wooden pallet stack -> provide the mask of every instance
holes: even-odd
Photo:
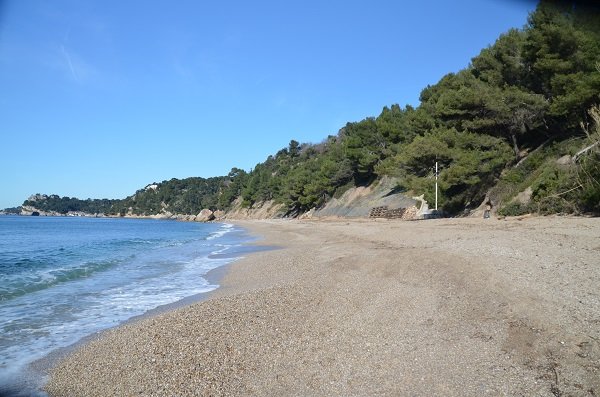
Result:
[[[379,207],[375,207],[370,210],[369,215],[370,218],[377,218],[398,219],[403,219],[405,214],[406,210],[405,208],[390,209],[386,206],[381,206]]]
[[[400,208],[396,209],[392,209],[388,210],[387,215],[386,217],[390,219],[401,219],[403,216],[405,212],[405,208]]]
[[[369,213],[369,217],[374,218],[387,218],[388,208],[387,206],[381,206],[379,207],[375,207],[371,209]]]

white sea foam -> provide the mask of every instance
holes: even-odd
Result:
[[[221,229],[210,234],[206,239],[206,240],[210,240],[221,237],[230,232],[233,231],[234,225],[232,224],[222,224]]]
[[[24,244],[33,265],[26,271],[14,270],[12,274],[2,275],[4,280],[13,280],[0,286],[0,290],[23,287],[23,292],[0,302],[0,358],[0,394],[18,378],[26,365],[55,349],[70,345],[84,336],[115,325],[158,306],[175,302],[189,296],[210,291],[219,286],[209,283],[205,277],[207,272],[234,260],[228,253],[238,247],[246,237],[234,232],[240,230],[229,224],[198,224],[152,221],[126,222],[123,232],[126,238],[111,235],[112,229],[92,238],[85,235],[63,236],[57,239],[57,248],[53,250],[51,244],[40,248],[43,258],[30,248],[32,243]],[[90,220],[80,220],[87,228],[109,224],[116,227],[124,226],[119,220],[100,224]],[[63,249],[68,238],[86,243]],[[56,220],[57,228],[64,227],[64,221]],[[41,286],[36,290],[30,287],[36,283]],[[28,395],[39,386],[34,384]],[[59,233],[69,233],[59,228]],[[0,242],[0,252],[4,248]]]

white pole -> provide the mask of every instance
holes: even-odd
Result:
[[[438,163],[436,160],[435,167],[435,209],[437,212],[438,208]]]

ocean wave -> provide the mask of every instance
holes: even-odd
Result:
[[[0,327],[0,396],[3,377],[9,371],[18,372],[28,363],[53,349],[71,344],[83,336],[114,325],[161,305],[175,302],[183,298],[218,288],[205,277],[207,272],[234,260],[240,244],[250,239],[241,229],[231,224],[204,224],[160,221],[73,219],[52,219],[44,221],[55,227],[51,231],[37,227],[36,219],[18,219],[31,230],[0,251],[0,318],[4,319]],[[15,376],[4,377],[7,383]]]
[[[88,262],[78,266],[40,269],[33,271],[23,272],[13,275],[8,275],[0,287],[0,301],[6,301],[30,293],[46,289],[59,284],[89,277],[99,272],[108,270],[118,265],[122,261],[117,259],[95,262]]]
[[[219,238],[232,231],[233,231],[234,225],[232,224],[223,224],[220,229],[216,231],[209,234],[206,238],[206,240],[212,240],[218,238]]]

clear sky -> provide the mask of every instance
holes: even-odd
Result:
[[[378,115],[385,104],[417,105],[420,92],[427,84],[435,84],[444,74],[465,68],[473,57],[511,27],[522,28],[536,3],[512,0],[416,1],[380,0],[228,1],[0,0],[0,208],[20,205],[29,195],[37,192],[82,198],[123,198],[148,184],[172,178],[223,176],[234,166],[248,170],[295,139],[301,142],[319,142],[348,122]]]

